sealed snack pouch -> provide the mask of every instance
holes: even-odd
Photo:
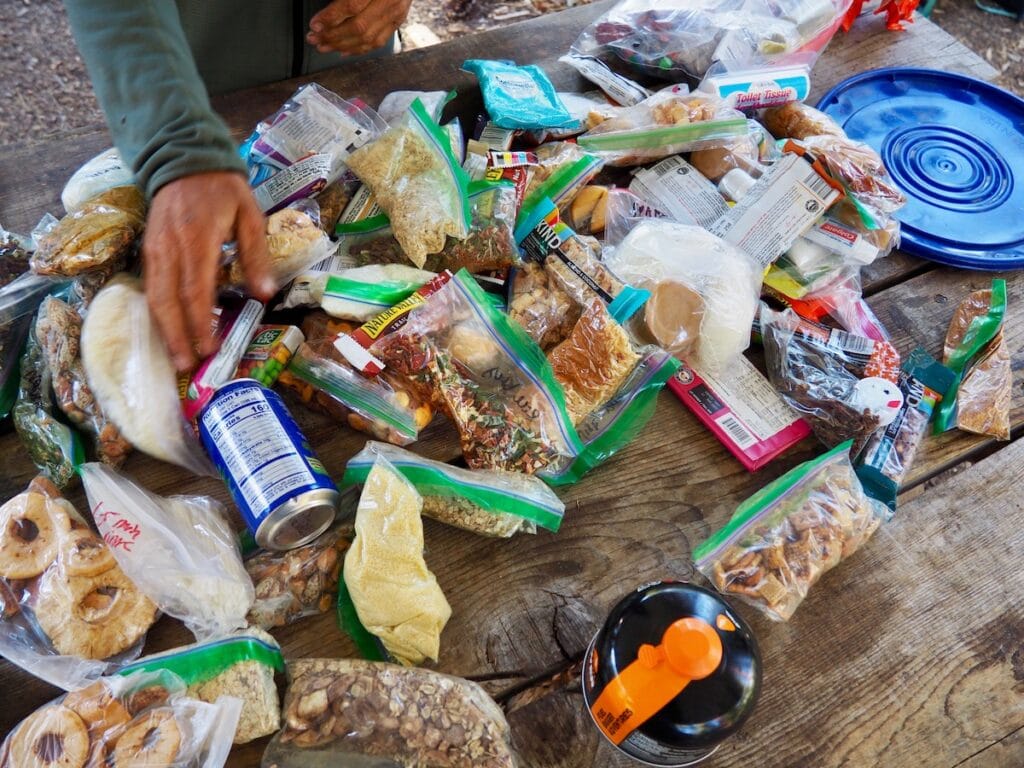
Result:
[[[562,520],[565,504],[539,479],[518,473],[496,470],[468,470],[425,458],[404,449],[372,441],[349,461],[342,482],[343,486],[364,484],[378,456],[384,456],[398,472],[411,482],[423,499],[422,515],[450,525],[483,535],[506,538],[518,533],[535,533],[537,525],[557,532]]]
[[[451,614],[451,609],[435,577],[424,560],[424,544],[421,514],[423,502],[415,487],[382,456],[378,455],[365,480],[356,511],[355,536],[345,558],[343,573],[345,592],[342,597],[351,601],[361,626],[380,641],[388,656],[406,665],[419,665],[428,659],[436,661],[439,655],[440,635]]]
[[[848,440],[819,457],[794,468],[741,503],[729,522],[693,551],[696,567],[724,594],[737,597],[777,621],[787,621],[819,578],[851,555],[867,541],[885,518],[884,507],[865,493],[848,457],[851,444]]]
[[[254,600],[253,586],[243,566],[239,549],[222,505],[210,497],[158,497],[102,464],[88,462],[79,469],[96,526],[120,567],[145,595],[152,599],[163,612],[181,620],[199,640],[217,637],[246,626],[246,616]]]
[[[600,247],[596,240],[580,238],[561,218],[560,212],[550,200],[544,199],[541,203],[522,217],[516,231],[516,238],[524,259],[542,265],[564,291],[579,305],[587,306],[594,297],[599,298],[606,304],[609,313],[617,322],[624,323],[641,308],[649,296],[649,291],[629,285],[600,260]]]
[[[371,190],[381,208],[388,214],[394,234],[411,262],[421,268],[428,255],[442,250],[447,235],[462,240],[469,233],[470,217],[467,190],[469,180],[452,153],[448,138],[417,99],[401,121],[396,123],[379,138],[356,151],[348,159],[349,166]]]
[[[146,673],[164,678],[174,675],[186,686],[185,693],[188,697],[209,704],[215,704],[223,697],[230,697],[241,702],[241,710],[233,740],[233,744],[243,744],[276,732],[280,727],[280,704],[274,673],[285,673],[285,663],[278,643],[268,634],[259,630],[250,629],[239,633],[141,658],[123,668],[118,674],[125,677],[137,677]]]
[[[202,475],[213,475],[213,470],[181,412],[177,373],[149,311],[140,280],[126,276],[121,276],[111,281],[93,300],[82,330],[81,353],[87,379],[97,402],[124,436],[139,450]]]
[[[857,471],[867,493],[895,511],[898,491],[908,475],[918,448],[927,432],[928,424],[935,409],[956,382],[956,373],[938,363],[925,350],[918,348],[907,358],[899,374],[899,389],[902,395],[902,402],[893,420],[883,429],[873,435],[856,461]]]
[[[469,466],[474,469],[503,469],[531,474],[556,460],[575,457],[582,446],[566,410],[562,392],[543,353],[514,322],[494,308],[471,276],[463,270],[409,314],[405,325],[376,341],[369,351],[390,368],[412,379],[452,420],[459,430],[463,453]]]
[[[491,120],[499,127],[521,129],[570,128],[577,126],[579,121],[572,117],[560,100],[545,72],[539,67],[532,65],[518,66],[510,62],[473,59],[463,62],[462,69],[477,76],[483,96],[484,103]]]
[[[97,396],[94,388],[87,380],[87,371],[84,365],[84,353],[91,342],[84,337],[82,315],[70,303],[50,295],[43,302],[36,320],[35,335],[50,371],[53,393],[57,404],[71,422],[93,435],[97,453],[103,462],[120,467],[132,449],[132,445],[119,428],[116,421]],[[124,332],[131,334],[134,329],[129,327]],[[124,316],[118,320],[124,324]]]
[[[66,182],[61,193],[61,201],[66,211],[71,212],[79,208],[91,199],[112,188],[131,185],[134,181],[133,175],[116,148],[112,147],[101,152],[79,167]]]
[[[132,582],[118,564],[110,548],[48,481],[37,477],[26,490],[0,507],[0,655],[52,684],[69,689],[93,679],[138,656],[144,636],[157,617],[157,606]]]
[[[816,436],[829,447],[850,439],[854,440],[852,455],[856,456],[874,433],[893,422],[905,401],[897,384],[899,356],[889,342],[879,342],[804,321],[791,310],[777,314],[762,304],[758,326],[763,338],[768,377],[785,401],[810,424]]]
[[[751,326],[756,313],[761,284],[761,270],[753,259],[735,247],[701,228],[647,217],[636,225],[607,258],[607,265],[625,279],[650,291],[642,319],[642,330],[649,339],[680,358],[693,358],[704,368],[714,373],[724,371],[749,344]]]
[[[666,90],[657,93],[639,104],[628,108],[579,137],[578,142],[583,149],[596,153],[610,166],[639,165],[675,154],[725,145],[748,132],[747,118],[740,112],[728,107],[716,97],[698,92],[677,92]]]
[[[587,472],[612,456],[638,436],[653,414],[658,393],[679,367],[679,362],[668,352],[651,344],[635,350],[629,336],[609,315],[601,303],[595,300],[584,312],[570,335],[548,354],[556,378],[565,393],[568,410],[584,447],[574,460],[550,465],[539,474],[553,486],[575,483]]]
[[[936,433],[941,433],[954,425],[962,430],[991,436],[1001,440],[1010,440],[1010,409],[1012,398],[1012,371],[1009,350],[1002,330],[1006,309],[1006,280],[995,279],[991,288],[974,292],[961,302],[953,316],[944,344],[943,361],[958,378],[938,407],[935,426]]]
[[[86,272],[111,267],[124,259],[131,250],[144,225],[146,209],[142,191],[134,185],[112,188],[91,199],[73,212],[69,213],[54,227],[37,238],[37,247],[31,258],[31,268],[36,274],[52,276],[74,277]]]
[[[524,190],[522,203],[520,209],[521,214],[516,221],[517,227],[523,222],[523,214],[534,209],[547,197],[558,207],[565,218],[569,214],[569,208],[579,191],[599,173],[605,162],[596,154],[586,151],[574,142],[551,142],[537,147],[533,153],[537,163],[527,166],[528,180]]]
[[[54,280],[26,272],[4,284],[0,273],[0,418],[5,417],[10,411],[16,397],[18,385],[18,359],[30,334],[33,323],[33,316],[43,298],[60,285]],[[0,251],[0,267],[3,261]]]
[[[319,208],[315,202],[303,202],[277,211],[266,218],[266,240],[269,257],[269,267],[271,275],[277,285],[284,285],[294,278],[330,258],[337,248],[320,226]],[[236,259],[223,269],[220,278],[221,286],[238,288],[246,284],[246,278],[241,261]]]
[[[0,749],[10,767],[55,768],[110,765],[161,768],[221,768],[227,759],[241,708],[239,699],[224,696],[209,704],[188,695],[183,681],[171,672],[137,673],[125,677],[108,677],[72,691],[40,708],[26,718],[10,733]]]
[[[245,558],[245,568],[255,588],[256,597],[248,616],[250,624],[267,630],[291,624],[306,617],[324,613],[334,608],[337,600],[342,559],[350,543],[350,537],[347,526],[337,523],[313,541],[301,547],[285,551],[258,550]]]
[[[353,764],[398,766],[402,768],[513,768],[517,765],[511,742],[511,731],[500,708],[477,683],[428,670],[367,661],[343,659],[303,659],[289,663],[291,682],[284,701],[284,728],[268,746],[262,761],[263,768],[306,768],[322,754],[332,765]]]

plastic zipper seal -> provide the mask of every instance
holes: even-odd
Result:
[[[643,149],[655,149],[710,139],[729,138],[744,136],[748,131],[746,118],[728,118],[721,120],[717,120],[662,127],[639,131],[619,131],[602,134],[583,135],[576,141],[581,148],[598,152]]]

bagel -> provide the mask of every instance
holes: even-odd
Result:
[[[134,720],[121,735],[113,752],[113,765],[117,768],[170,768],[175,763],[182,740],[181,730],[175,720],[173,710],[166,708],[159,708],[145,712]]]
[[[34,610],[37,622],[60,654],[95,659],[107,659],[133,646],[156,620],[157,606],[137,589],[118,566],[92,577],[75,577],[65,580],[57,569],[52,569],[43,578]]]
[[[64,699],[62,705],[74,711],[81,719],[89,731],[105,732],[128,723],[132,718],[126,707],[110,690],[104,682],[98,681],[86,687],[69,693]]]
[[[56,559],[62,522],[52,516],[45,495],[33,492],[27,492],[14,497],[0,508],[0,576],[10,579],[27,579],[37,577]]]
[[[75,529],[65,534],[60,547],[60,557],[68,576],[94,577],[116,566],[116,561],[109,548],[98,535],[87,529]]]
[[[63,705],[51,705],[38,710],[23,721],[17,729],[10,743],[9,762],[10,766],[32,766],[36,768],[84,768],[90,752],[90,741],[85,724],[75,712]]]

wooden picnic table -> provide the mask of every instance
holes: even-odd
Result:
[[[955,432],[929,439],[918,454],[895,517],[861,551],[821,580],[788,624],[775,624],[740,604],[761,643],[764,665],[763,695],[749,723],[706,764],[711,768],[742,766],[933,766],[940,768],[1024,765],[1024,445],[1024,439],[1003,443]],[[740,501],[791,467],[823,450],[812,438],[757,473],[747,473],[670,393],[664,392],[651,422],[635,442],[575,486],[559,491],[568,506],[561,532],[493,541],[425,520],[426,556],[454,610],[443,634],[439,670],[481,681],[506,708],[525,767],[627,766],[602,742],[585,713],[577,680],[578,660],[612,604],[639,584],[663,578],[695,579],[691,550],[727,520]],[[608,5],[604,2],[315,77],[331,90],[375,104],[390,90],[458,88],[460,96],[450,109],[468,121],[482,109],[476,83],[458,68],[465,58],[506,58],[542,64],[560,88],[582,89],[585,82],[558,60],[584,25]],[[920,344],[938,356],[953,309],[967,292],[987,286],[994,275],[948,269],[897,253],[863,271],[864,293],[903,354]],[[811,103],[833,84],[858,71],[892,65],[932,67],[992,79],[994,69],[923,17],[901,34],[888,33],[878,17],[860,21],[851,35],[840,34],[815,67]],[[29,230],[44,211],[59,212],[59,191],[72,170],[110,142],[101,128],[7,149],[0,161],[0,222],[13,231]],[[287,658],[357,655],[329,613],[274,632]],[[231,504],[224,486],[136,453],[124,470],[158,494],[203,493]],[[288,81],[228,95],[214,102],[238,137],[279,106],[301,81]],[[59,692],[7,662],[0,662],[0,686],[7,702],[0,710],[0,734]],[[338,477],[367,437],[301,410],[295,414],[332,475]],[[1020,438],[1024,416],[1024,272],[1007,273],[1010,310],[1005,332],[1014,360],[1013,437]],[[0,436],[0,500],[22,491],[34,471],[10,429]],[[452,428],[436,422],[414,448],[436,459],[454,459],[459,452]],[[180,623],[164,618],[148,633],[147,653],[192,641]],[[266,740],[235,749],[229,766],[257,766]],[[84,511],[84,496],[79,488],[70,497]]]

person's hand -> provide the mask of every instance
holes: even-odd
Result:
[[[367,53],[385,45],[408,15],[411,0],[334,0],[311,19],[307,41],[322,53],[335,51],[348,55],[357,55]]]
[[[269,267],[264,218],[243,176],[235,172],[222,171],[194,174],[170,182],[158,190],[150,206],[142,247],[145,289],[150,310],[178,370],[187,371],[195,364],[195,348],[203,358],[217,350],[211,329],[212,312],[216,297],[216,283],[223,243],[235,240],[250,292],[264,300],[269,299],[276,289]]]

